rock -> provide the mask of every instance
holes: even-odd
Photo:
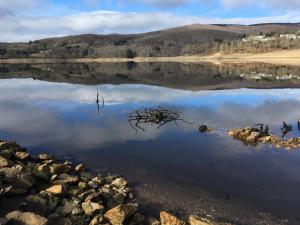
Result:
[[[51,160],[54,158],[52,157],[47,154],[39,154],[38,157],[39,160],[43,161],[47,160]]]
[[[160,221],[154,218],[151,217],[147,219],[147,224],[150,225],[160,225]]]
[[[11,158],[14,153],[14,151],[10,149],[5,149],[1,151],[0,152],[0,156],[1,156],[7,159],[11,159]]]
[[[72,213],[73,210],[75,206],[72,201],[66,201],[62,207],[61,214],[62,212],[62,215],[66,216]]]
[[[0,217],[0,225],[6,225],[7,224],[7,220],[4,218]]]
[[[83,182],[79,182],[78,185],[79,188],[83,190],[85,190],[87,187],[87,183]]]
[[[63,186],[61,185],[55,185],[51,187],[47,189],[46,188],[46,192],[47,192],[54,195],[59,195],[63,193]]]
[[[130,219],[129,225],[138,225],[145,224],[145,218],[142,214],[138,213],[136,213],[131,220]]]
[[[15,153],[15,158],[19,160],[27,160],[29,157],[30,156],[29,153],[20,151],[19,151]]]
[[[59,198],[54,196],[50,196],[48,202],[48,207],[50,211],[52,211],[57,207],[60,202],[60,199]]]
[[[182,220],[166,212],[161,212],[160,215],[161,225],[186,225],[186,223]]]
[[[50,169],[49,165],[45,164],[41,164],[43,165],[38,165],[38,166],[34,168],[33,173],[34,176],[38,179],[48,183],[50,179]]]
[[[71,165],[64,164],[54,163],[56,164],[52,164],[52,167],[51,165],[50,170],[51,174],[58,174],[65,173],[67,174],[71,173],[73,169]]]
[[[263,143],[267,143],[271,141],[271,136],[264,136],[266,137],[262,137],[262,141]]]
[[[82,208],[74,208],[71,213],[73,215],[77,215],[85,213],[84,212]]]
[[[5,158],[1,156],[0,157],[0,167],[7,167],[9,165],[9,161]]]
[[[114,202],[118,205],[123,204],[125,200],[126,196],[126,195],[119,193],[118,193],[114,195],[113,198]]]
[[[54,184],[74,184],[78,183],[79,179],[77,176],[74,176],[66,174],[61,174],[55,179],[58,179],[52,182]]]
[[[257,141],[260,136],[260,132],[252,132],[251,131],[250,136],[247,137],[246,141],[250,143],[254,143],[257,142]]]
[[[82,209],[84,210],[85,214],[90,216],[95,215],[99,213],[103,213],[104,209],[105,208],[101,205],[97,203],[91,202],[86,202],[82,203]]]
[[[123,205],[118,205],[118,206],[110,210],[105,213],[104,217],[108,219],[112,225],[123,225],[123,222],[131,216],[137,211],[138,206],[135,204],[121,204]]]
[[[104,219],[102,215],[98,215],[94,217],[91,221],[89,225],[97,225],[101,224],[101,223],[103,220]]]
[[[0,174],[3,174],[5,177],[10,179],[17,178],[18,176],[21,172],[23,168],[21,165],[15,165],[17,166],[10,167],[0,168]]]
[[[128,181],[123,178],[119,178],[115,179],[112,183],[113,186],[120,188],[125,188],[127,186],[128,182]]]
[[[80,164],[75,167],[75,171],[78,173],[82,173],[84,170],[85,169],[84,164]]]
[[[72,221],[71,220],[67,218],[63,218],[58,214],[55,213],[48,216],[48,224],[46,225],[73,225]]]
[[[19,223],[23,225],[45,225],[47,224],[47,220],[46,218],[35,214],[30,212],[25,212],[15,211],[6,215],[6,219],[7,219],[9,224],[12,223],[12,224],[17,223]]]
[[[197,216],[193,215],[189,216],[189,221],[190,225],[216,225],[216,224],[205,218],[201,218]]]
[[[203,125],[199,126],[199,132],[203,133],[207,131],[208,131],[208,126],[206,125]]]
[[[19,184],[25,189],[29,189],[33,187],[37,182],[34,178],[31,173],[25,173],[21,172],[18,177]]]
[[[28,196],[25,201],[22,208],[22,211],[31,212],[35,213],[39,215],[43,215],[44,216],[46,214],[48,206],[47,202],[48,201],[40,196],[36,195],[30,195],[32,196]]]

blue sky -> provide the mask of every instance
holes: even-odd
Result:
[[[225,23],[248,24],[274,22],[300,22],[300,0],[72,0],[0,0],[0,42],[26,41],[55,36],[73,35],[85,33],[95,33],[99,34],[118,33],[135,33],[144,32],[190,24],[199,23],[207,24],[218,23]]]

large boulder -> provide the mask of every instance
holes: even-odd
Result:
[[[160,215],[161,225],[186,225],[186,223],[182,220],[166,212],[161,212]]]
[[[109,220],[112,225],[123,225],[124,221],[136,213],[138,206],[135,204],[121,204],[123,205],[119,205],[106,212],[104,216]]]
[[[35,214],[30,212],[25,212],[16,211],[9,213],[6,216],[7,221],[8,219],[8,223],[24,225],[45,225],[47,224],[47,220],[46,218]]]

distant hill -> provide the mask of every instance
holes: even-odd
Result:
[[[262,35],[279,37],[280,34],[294,34],[300,31],[300,23],[275,23],[273,24],[237,25],[226,25],[222,24],[210,25],[205,25],[197,24],[152,32],[139,34],[117,35],[119,34],[103,35],[87,34],[38,40],[27,43],[0,43],[0,58],[75,58],[90,57],[94,58],[99,57],[128,57],[126,58],[141,57],[175,56],[182,55],[192,55],[196,54],[203,55],[211,54],[220,51],[220,49],[230,49],[236,50],[236,45],[242,45],[241,42],[244,38],[253,35]],[[281,48],[281,44],[276,43],[269,48]],[[297,48],[298,44],[288,45]],[[251,50],[247,44],[247,47],[241,49],[246,49]]]

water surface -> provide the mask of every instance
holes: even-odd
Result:
[[[191,213],[212,215],[223,221],[233,222],[237,224],[259,224],[259,220],[267,221],[266,224],[299,224],[300,151],[289,152],[283,149],[275,150],[271,145],[248,146],[228,136],[227,132],[230,128],[249,126],[259,123],[268,124],[272,133],[279,135],[283,120],[294,127],[293,131],[287,137],[299,136],[297,125],[300,109],[300,89],[249,89],[245,88],[224,90],[187,90],[139,84],[128,84],[114,85],[110,84],[94,85],[72,84],[41,81],[29,79],[0,79],[0,136],[4,139],[16,140],[20,144],[29,148],[33,153],[46,152],[78,162],[84,162],[93,172],[103,172],[107,171],[125,176],[137,190],[140,201],[144,200],[143,209],[155,214],[162,208],[170,210],[184,216]],[[127,119],[136,109],[155,108],[159,106],[180,112],[180,116],[190,124],[180,121],[168,124],[158,129],[156,125],[150,124],[142,125],[145,131],[132,129]],[[206,124],[215,130],[210,133],[201,134],[198,130],[200,124]],[[95,103],[97,90],[105,100],[105,106],[98,108]]]

